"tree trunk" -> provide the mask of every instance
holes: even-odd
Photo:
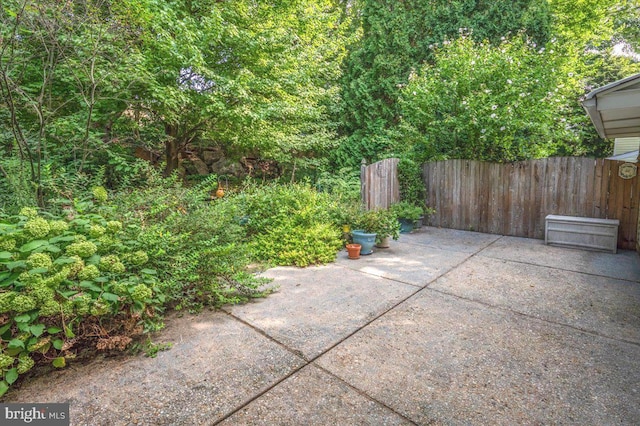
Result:
[[[180,145],[179,143],[177,127],[170,125],[166,125],[165,129],[167,136],[165,143],[165,149],[166,163],[164,173],[165,178],[169,176],[178,169],[179,163],[179,149]]]

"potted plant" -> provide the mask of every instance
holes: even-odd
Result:
[[[380,209],[373,212],[373,229],[375,229],[377,235],[376,242],[376,247],[383,248],[387,248],[390,246],[389,241],[391,239],[398,240],[400,233],[400,224],[396,215],[391,209]]]
[[[391,205],[391,209],[396,215],[401,226],[400,233],[408,233],[412,231],[414,224],[420,217],[423,213],[423,209],[420,207],[407,201],[401,201]]]
[[[422,227],[424,224],[424,219],[429,216],[435,213],[435,209],[426,206],[422,206],[421,209],[422,209],[422,213],[418,220],[414,223],[414,228],[416,229]]]
[[[384,239],[390,237],[396,239],[399,237],[399,225],[397,218],[393,212],[387,209],[374,209],[376,210],[361,211],[353,220],[353,225],[352,238],[354,243],[358,243],[362,245],[361,254],[366,255],[372,253],[372,249],[375,244],[381,244]]]

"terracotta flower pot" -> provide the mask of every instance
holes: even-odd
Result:
[[[348,244],[347,243],[346,248],[348,252],[348,258],[351,259],[359,259],[360,256],[361,246],[360,244]]]

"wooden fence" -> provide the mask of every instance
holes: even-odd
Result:
[[[367,209],[382,208],[388,208],[390,204],[399,200],[399,187],[397,171],[397,165],[399,160],[396,158],[389,158],[367,166],[363,159],[361,169],[361,197],[365,206]]]
[[[487,163],[468,160],[451,160],[427,163],[423,167],[423,175],[427,191],[426,203],[437,211],[429,220],[430,225],[449,228],[471,230],[495,234],[537,238],[544,238],[545,217],[549,214],[615,219],[620,220],[618,247],[624,249],[636,249],[638,229],[638,218],[639,178],[624,179],[618,176],[618,168],[624,162],[575,157],[560,157],[503,164]]]

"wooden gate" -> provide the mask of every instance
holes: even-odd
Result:
[[[544,218],[549,214],[614,219],[621,220],[618,236],[618,249],[636,249],[638,229],[638,219],[639,177],[624,179],[618,175],[618,169],[624,162],[577,157],[556,157],[544,159],[502,164],[490,163],[467,160],[451,160],[427,163],[422,167],[427,193],[426,203],[437,211],[429,220],[429,225],[506,235],[536,238],[544,238]]]
[[[397,171],[397,165],[399,160],[396,158],[389,158],[367,166],[363,159],[361,169],[361,197],[366,208],[369,210],[377,208],[387,208],[394,202],[399,201],[399,187]]]

